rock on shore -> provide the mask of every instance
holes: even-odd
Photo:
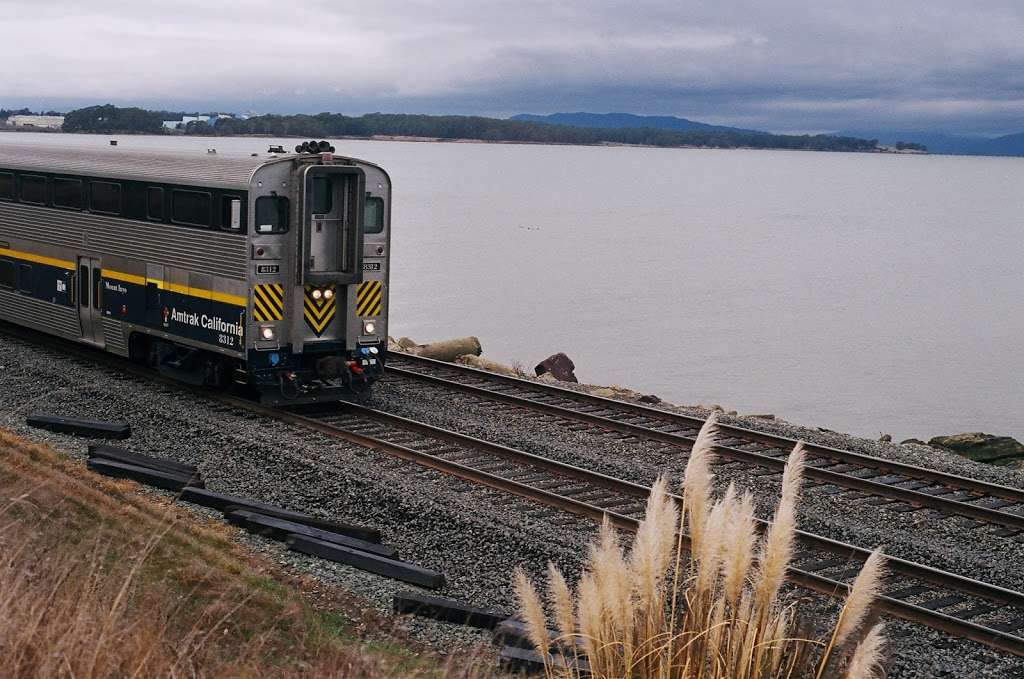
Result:
[[[471,337],[421,344],[408,337],[396,339],[388,337],[388,351],[417,355],[464,365],[486,371],[516,377],[529,378],[520,366],[511,366],[482,357],[482,348],[477,337]],[[656,395],[643,393],[616,385],[605,386],[579,383],[573,372],[575,367],[570,358],[563,353],[556,353],[540,363],[535,369],[539,381],[556,383],[604,398],[633,401],[645,404],[658,404],[663,401]],[[774,415],[757,415],[764,418],[774,419]]]
[[[1000,462],[1004,463],[1014,460],[1024,460],[1024,444],[1008,436],[999,436],[978,432],[970,432],[951,435],[934,437],[928,441],[928,445],[932,447],[955,452],[975,461],[990,463]]]

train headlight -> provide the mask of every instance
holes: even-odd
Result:
[[[263,340],[267,341],[271,341],[275,339],[275,331],[273,327],[269,326],[262,326],[260,329],[260,335]]]
[[[372,320],[368,320],[363,322],[363,335],[372,335],[376,333],[376,322]]]
[[[323,297],[324,293],[320,289],[316,288],[311,293],[312,299],[319,301]]]
[[[329,300],[333,298],[335,294],[333,290],[329,288],[323,291],[323,295],[326,300]]]

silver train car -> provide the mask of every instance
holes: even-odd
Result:
[[[306,142],[294,152],[236,157],[207,153],[154,154],[119,148],[75,149],[0,142],[0,319],[143,361],[182,381],[224,388],[241,384],[269,404],[319,402],[365,395],[383,371],[386,355],[390,240],[391,182],[386,172],[377,165],[335,154],[327,142]]]

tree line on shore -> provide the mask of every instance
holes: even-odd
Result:
[[[101,133],[158,134],[166,131],[163,127],[163,120],[181,120],[186,113],[166,111],[153,111],[135,107],[118,107],[109,104],[72,110],[66,113],[63,125],[63,132]]]
[[[61,113],[52,110],[35,112],[28,108],[14,109],[10,109],[0,108],[0,120],[4,120],[12,116],[25,115],[34,115],[57,116],[63,115]]]
[[[293,136],[319,138],[391,136],[448,139],[466,139],[493,142],[525,142],[559,144],[627,144],[666,147],[694,146],[699,147],[850,151],[873,151],[879,148],[876,140],[826,135],[780,135],[757,132],[705,131],[677,131],[652,128],[623,128],[607,129],[575,127],[534,122],[471,116],[372,113],[360,116],[322,113],[314,115],[263,115],[246,118],[223,117],[214,122],[194,121],[187,124],[183,133],[190,135],[230,136],[239,135]],[[164,134],[163,120],[181,119],[182,113],[103,105],[74,110],[66,114],[63,130],[69,132],[128,133]]]
[[[611,129],[585,128],[473,116],[441,116],[373,113],[355,117],[338,114],[322,113],[315,115],[267,115],[243,119],[221,119],[213,126],[200,122],[190,123],[185,134],[301,136],[316,137],[356,137],[393,136],[450,139],[467,139],[496,142],[524,142],[566,144],[596,144],[611,143],[645,145],[662,147],[691,146],[726,148],[746,147],[821,150],[874,150],[877,146],[877,141],[822,135],[775,135],[764,133],[709,132],[703,131],[681,132],[651,128],[627,128]]]

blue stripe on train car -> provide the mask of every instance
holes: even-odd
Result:
[[[17,269],[15,291],[26,297],[67,307],[73,307],[72,277],[74,272],[64,268],[35,262],[27,262],[14,260]]]
[[[185,294],[160,288],[156,285],[143,285],[116,279],[103,278],[103,311],[106,316],[177,336],[235,351],[243,351],[245,346],[244,338],[245,308],[235,305],[197,295]]]

